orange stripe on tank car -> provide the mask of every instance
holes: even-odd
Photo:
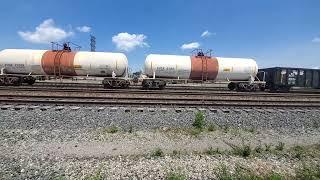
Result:
[[[44,71],[47,75],[56,75],[73,76],[77,75],[74,68],[74,58],[76,53],[74,52],[60,51],[46,51],[42,57],[41,62],[42,67]]]
[[[199,57],[191,57],[191,71],[190,76],[189,78],[193,80],[203,80],[201,79],[208,80],[215,80],[217,76],[219,67],[218,60],[214,57],[208,58],[210,57],[201,57],[197,56]]]

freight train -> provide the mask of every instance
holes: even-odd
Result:
[[[260,76],[260,78],[264,78],[266,82],[266,89],[268,89],[272,92],[289,92],[292,87],[308,89],[320,89],[320,69],[297,68],[283,67],[271,67],[273,68],[269,68],[259,69],[259,70],[258,76]]]
[[[157,87],[161,89],[166,85],[166,79],[185,79],[197,81],[204,81],[219,82],[217,81],[229,82],[228,87],[230,90],[247,91],[253,91],[264,88],[265,83],[257,78],[258,68],[256,61],[252,59],[236,58],[210,57],[206,55],[200,51],[194,56],[161,55],[155,54],[148,55],[145,61],[145,73],[148,77],[148,79],[143,79],[142,86],[147,89]]]
[[[87,52],[83,51],[75,52],[71,51],[69,47],[65,47],[64,50],[41,50],[19,49],[7,49],[0,52],[0,68],[1,72],[0,77],[0,85],[20,85],[24,83],[31,85],[35,82],[36,78],[40,76],[55,76],[62,77],[85,76],[110,77],[124,77],[127,73],[128,61],[125,55],[121,53],[95,52]],[[129,81],[119,78],[105,78],[104,83],[106,87],[121,87],[125,88],[129,86]]]
[[[105,88],[128,88],[132,79],[127,78],[128,61],[125,55],[121,53],[95,52],[83,52],[85,51],[73,52],[68,46],[61,50],[41,50],[19,49],[7,49],[0,52],[0,67],[1,71],[0,78],[0,85],[20,85],[24,83],[31,85],[34,83],[37,76],[51,76],[62,77],[85,76],[92,76],[105,77],[102,82]],[[225,81],[229,82],[229,90],[254,91],[259,88],[262,89],[265,83],[260,80],[256,80],[258,69],[257,63],[252,59],[214,57],[208,56],[199,51],[195,56],[162,55],[154,54],[148,55],[145,61],[145,73],[146,77],[142,81],[142,87],[146,89],[163,89],[166,85],[168,80],[177,79],[181,80],[206,81],[216,82],[219,81]]]

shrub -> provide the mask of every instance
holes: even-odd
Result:
[[[181,154],[181,152],[177,150],[173,150],[172,154],[175,156],[177,156]]]
[[[205,126],[205,117],[203,113],[199,111],[199,112],[196,113],[195,118],[195,119],[192,125],[196,128],[201,129],[203,129]]]
[[[109,133],[113,133],[111,134],[116,133],[119,131],[118,127],[114,126],[112,126],[110,127],[105,129],[106,132]]]
[[[239,146],[237,145],[225,142],[228,145],[232,148],[232,153],[239,156],[246,157],[250,156],[252,151],[250,144],[244,144],[244,141],[241,146],[240,144]]]
[[[64,175],[61,175],[54,177],[53,180],[67,180],[67,179]]]
[[[250,145],[242,145],[242,147],[237,148],[237,149],[236,153],[241,156],[243,157],[247,157],[250,156],[252,150],[251,149]]]
[[[261,145],[259,145],[255,147],[254,151],[257,153],[262,153],[263,151],[263,149]]]
[[[186,179],[185,175],[184,175],[180,173],[175,173],[171,172],[173,173],[168,174],[166,178],[168,180],[185,180]]]
[[[271,150],[272,144],[265,144],[265,151],[270,152]]]
[[[159,148],[156,148],[152,153],[151,155],[154,157],[163,157],[164,156],[164,152]]]
[[[276,173],[272,172],[268,174],[264,175],[260,175],[256,174],[253,170],[247,168],[239,165],[236,166],[234,173],[232,173],[229,171],[225,165],[220,165],[220,167],[218,169],[217,175],[217,179],[222,180],[261,180],[265,179],[270,180],[281,180],[285,178]]]
[[[222,153],[219,149],[218,147],[215,149],[214,149],[211,147],[209,148],[204,152],[209,155],[221,154]]]
[[[320,166],[319,164],[315,164],[309,165],[304,164],[302,167],[303,168],[296,169],[296,178],[298,179],[305,180],[309,180],[320,179]]]
[[[223,128],[224,133],[228,133],[229,129],[230,129],[229,125],[224,125]]]
[[[285,143],[281,142],[279,142],[275,147],[275,149],[279,151],[283,151],[284,149]]]
[[[293,157],[298,159],[302,159],[302,156],[303,158],[305,151],[304,153],[304,148],[298,145],[296,146],[294,146],[293,149]]]
[[[217,129],[215,124],[210,124],[208,127],[208,131],[211,132],[215,131]]]
[[[240,146],[235,146],[233,147],[231,146],[233,150],[233,153],[236,155],[244,157],[247,157],[251,155],[251,150],[252,152],[251,146],[247,144],[243,144]]]
[[[130,126],[128,132],[131,133],[133,132],[133,126]]]
[[[256,129],[252,127],[252,128],[247,129],[247,131],[251,133],[255,133],[256,131]]]
[[[201,129],[197,128],[194,129],[195,128],[190,129],[189,131],[192,136],[197,136],[203,131]]]
[[[89,180],[103,180],[104,179],[102,175],[101,174],[101,170],[98,170],[95,174],[84,179]]]
[[[217,169],[217,179],[222,180],[230,180],[234,179],[232,173],[229,171],[228,170],[226,166],[227,165],[221,164]]]

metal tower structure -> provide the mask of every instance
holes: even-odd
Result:
[[[95,52],[96,50],[96,37],[92,35],[90,35],[90,40],[91,52]]]

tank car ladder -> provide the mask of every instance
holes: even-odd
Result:
[[[208,79],[208,64],[207,66],[208,57],[206,56],[201,56],[202,64],[202,82],[207,81]]]
[[[54,74],[53,74],[57,80],[57,75],[56,68],[58,71],[58,77],[61,78],[61,58],[65,51],[66,52],[65,50],[64,50],[59,50],[56,54],[54,58],[54,63],[53,61],[54,67]]]

